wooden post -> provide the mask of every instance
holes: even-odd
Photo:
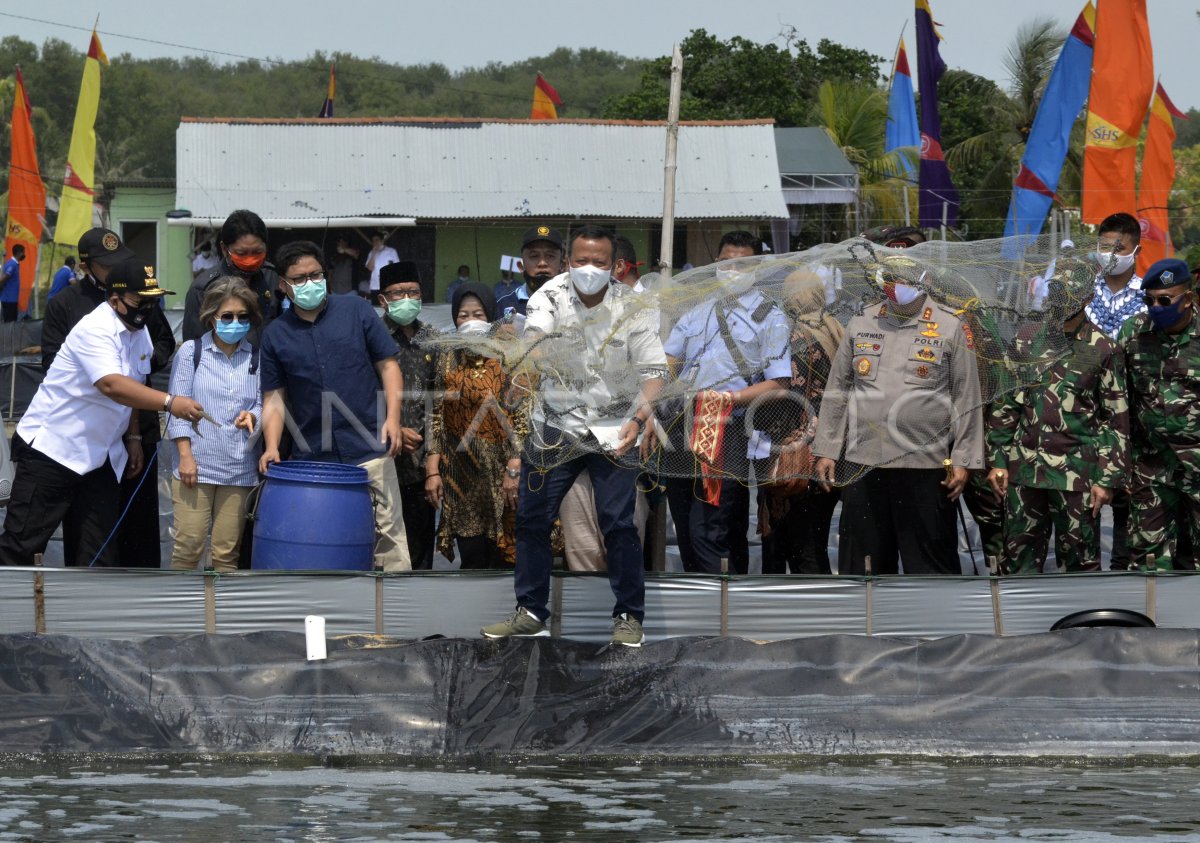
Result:
[[[205,634],[216,634],[216,583],[217,575],[213,567],[205,567],[204,572],[204,595],[205,617]]]
[[[1145,579],[1145,614],[1153,621],[1157,624],[1156,609],[1157,578],[1155,570],[1151,567]]]
[[[661,273],[664,278],[671,278],[673,263],[673,241],[675,214],[675,203],[678,141],[683,59],[680,47],[677,43],[672,50],[670,93],[667,120],[667,131],[664,164],[663,216],[660,250]]]
[[[873,635],[873,593],[872,562],[871,558],[868,554],[864,559],[864,564],[866,576],[865,589],[865,632],[867,636]]]
[[[384,623],[384,578],[377,570],[375,578],[375,634],[380,636],[384,635],[385,626]]]
[[[42,635],[46,634],[44,586],[44,575],[41,571],[43,563],[43,555],[39,553],[34,555],[34,566],[38,569],[34,576],[34,612],[35,634]]]
[[[563,585],[563,576],[552,574],[551,587],[551,598],[550,615],[551,635],[556,638],[561,637],[562,631]]]
[[[729,580],[728,578],[729,566],[729,562],[728,558],[722,557],[720,561],[721,578],[720,591],[720,634],[723,638],[728,636]]]
[[[998,559],[995,555],[988,559],[988,565],[990,573],[990,579],[989,583],[994,621],[994,633],[998,636],[1004,636],[1004,628],[1001,610],[998,564]]]

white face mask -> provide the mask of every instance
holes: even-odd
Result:
[[[721,283],[723,294],[737,296],[744,293],[753,287],[754,281],[754,274],[734,269],[717,269],[714,273],[715,279]]]
[[[487,321],[474,319],[467,319],[457,325],[457,332],[462,335],[473,336],[479,336],[486,335],[490,329],[490,325]]]
[[[1103,276],[1119,276],[1130,270],[1134,266],[1140,245],[1127,255],[1115,255],[1111,252],[1105,252],[1099,251],[1093,254]]]
[[[876,277],[876,283],[888,298],[901,306],[909,305],[918,299],[923,292],[920,288],[906,283],[894,282],[884,280],[883,270],[879,270]],[[921,277],[924,278],[924,272]]]
[[[910,304],[917,300],[920,296],[921,292],[918,288],[905,284],[893,284],[893,294],[895,302],[902,307]]]
[[[570,267],[569,274],[572,282],[578,292],[584,295],[596,295],[607,287],[611,279],[611,271],[590,265],[575,267]]]

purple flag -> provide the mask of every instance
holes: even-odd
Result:
[[[946,224],[951,227],[957,226],[960,200],[952,181],[942,150],[937,95],[937,82],[947,68],[939,55],[939,36],[936,31],[928,0],[916,0],[916,30],[917,36],[921,137],[919,181],[919,223],[922,228],[940,227],[944,213]]]

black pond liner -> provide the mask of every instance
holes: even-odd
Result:
[[[1099,628],[1009,637],[962,635],[928,640],[832,635],[761,644],[737,638],[677,637],[635,649],[556,639],[488,641],[479,638],[408,641],[361,635],[329,639],[327,660],[307,662],[304,635],[283,632],[153,638],[135,641],[27,635],[0,636],[0,745],[5,753],[261,753],[323,757],[479,758],[504,756],[685,758],[928,756],[941,757],[1200,758],[1200,639],[1196,630]]]

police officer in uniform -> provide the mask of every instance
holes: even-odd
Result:
[[[832,368],[823,399],[817,434],[812,446],[818,478],[827,489],[841,478],[845,483],[839,533],[839,574],[864,574],[869,556],[873,574],[897,574],[900,559],[907,574],[959,574],[955,509],[971,471],[983,467],[984,444],[982,402],[971,328],[925,292],[922,286],[927,273],[914,259],[891,255],[873,267],[875,281],[887,298],[850,320]]]

